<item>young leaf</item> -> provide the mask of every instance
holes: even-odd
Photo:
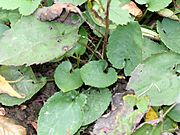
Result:
[[[72,70],[72,67],[71,63],[69,61],[65,61],[62,63],[56,68],[54,76],[56,85],[64,92],[65,92],[79,88],[83,83],[83,82],[80,75],[80,70],[78,69]],[[70,72],[71,69],[72,71]]]
[[[73,47],[78,39],[78,27],[80,26],[73,25],[71,26],[60,23],[48,22],[42,22],[38,20],[33,16],[30,16],[26,17],[22,17],[22,19],[16,23],[16,25],[12,28],[4,33],[4,35],[0,40],[0,64],[3,65],[21,65],[25,64],[29,65],[47,62],[61,56],[66,52]]]
[[[149,11],[158,11],[168,6],[172,1],[173,0],[134,0],[139,4],[146,4],[146,6],[147,6]]]
[[[87,103],[84,110],[84,113],[83,126],[86,125],[87,125],[93,122],[101,116],[108,107],[110,103],[111,99],[111,92],[107,89],[98,89],[93,88],[89,89],[90,90],[84,92],[84,93],[87,97]]]
[[[0,116],[0,130],[1,128],[0,133],[0,135],[26,135],[26,129],[23,127],[19,125],[17,125],[15,121],[9,118],[4,116]]]
[[[157,25],[157,29],[159,33],[161,39],[166,46],[173,51],[177,53],[180,53],[180,43],[179,45],[180,41],[180,23],[177,21],[172,20],[168,19],[163,19],[162,23],[158,22]]]
[[[79,55],[83,55],[84,54],[86,50],[86,46],[88,42],[88,34],[84,27],[80,27],[79,32],[80,37],[75,46],[65,54],[66,57],[73,56],[73,54]]]
[[[4,93],[9,95],[10,96],[18,98],[25,98],[25,95],[21,95],[13,89],[9,83],[9,81],[7,81],[4,77],[0,75],[0,94],[4,94]],[[19,81],[21,81],[20,79]]]
[[[130,75],[130,74],[134,69],[142,60],[142,53],[143,43],[142,36],[139,24],[136,22],[131,22],[126,26],[118,26],[115,31],[111,34],[109,40],[109,44],[107,47],[107,55],[108,59],[112,64],[114,67],[120,69],[125,68],[125,73],[126,75]]]
[[[21,98],[21,99],[14,97],[8,96],[10,95],[2,94],[0,96],[0,103],[7,106],[19,105],[29,99],[36,93],[45,85],[46,81],[46,79],[44,78],[36,79],[36,78],[31,68],[29,67],[21,67],[5,66],[1,66],[0,69],[0,73],[6,80],[10,81],[15,81],[15,82],[14,83],[10,83],[10,86],[6,87],[7,88],[6,90],[10,87],[11,87],[18,92],[17,93],[25,95],[25,98]],[[18,78],[23,78],[18,81],[14,80],[20,79]],[[6,84],[7,86],[7,81]]]
[[[106,70],[107,64],[104,60],[100,60],[98,61],[91,61],[83,66],[81,69],[80,74],[81,72],[81,77],[84,83],[87,85],[100,88],[104,88],[109,86],[116,82],[117,78],[117,74],[115,70],[116,69],[110,68],[109,68],[107,73],[104,73],[105,68]]]
[[[150,98],[151,105],[153,106],[170,105],[177,101],[178,103],[179,101],[180,93],[179,89],[180,85],[179,80],[180,82],[179,74],[179,70],[178,72],[180,61],[180,55],[175,53],[169,52],[166,53],[158,54],[152,56],[141,64],[137,66],[135,70],[134,70],[127,86],[127,89],[133,89],[135,92],[137,96],[141,96],[146,95]]]
[[[29,15],[33,13],[38,7],[39,3],[40,5],[41,0],[0,0],[0,7],[4,9],[11,10],[17,9],[18,8],[20,13],[23,15]]]
[[[83,118],[83,108],[86,102],[86,96],[83,94],[79,94],[75,91],[73,91],[66,93],[58,92],[48,99],[48,100],[42,108],[39,115],[38,122],[38,135],[51,135],[49,134],[56,135],[72,135],[79,129],[82,124]]]

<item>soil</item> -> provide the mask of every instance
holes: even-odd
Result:
[[[6,116],[13,119],[19,124],[23,126],[27,129],[27,135],[37,135],[36,130],[38,115],[39,112],[45,101],[56,92],[58,91],[58,89],[52,80],[49,79],[48,83],[43,87],[41,91],[40,91],[32,98],[28,101],[19,106],[8,107],[1,105],[0,107],[2,107],[4,108],[6,113],[5,116]],[[58,64],[56,63],[52,64],[48,63],[45,64],[36,66],[32,66],[32,67],[34,71],[37,76],[41,75],[46,77],[49,78],[53,78],[54,71]],[[120,80],[110,88],[112,93],[115,94],[115,93],[124,92],[126,87],[127,81],[122,79],[123,80]],[[92,130],[94,123],[92,123],[88,128],[83,131],[81,131],[81,135],[90,135],[90,133]]]

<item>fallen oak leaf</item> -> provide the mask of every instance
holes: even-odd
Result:
[[[11,85],[8,83],[15,83],[21,80],[22,78],[19,79],[15,81],[7,81],[4,77],[0,75],[0,94],[5,93],[9,95],[10,96],[18,98],[25,98],[25,95],[21,95],[13,89]]]
[[[7,117],[1,116],[0,117],[0,135],[26,135],[26,129],[22,126],[16,124],[15,121]]]

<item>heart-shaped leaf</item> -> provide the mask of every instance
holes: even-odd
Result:
[[[117,78],[117,74],[115,70],[116,69],[110,68],[109,68],[107,73],[104,72],[105,68],[106,70],[107,64],[104,60],[100,60],[98,61],[91,61],[83,66],[81,69],[80,74],[81,72],[81,77],[84,83],[87,85],[94,86],[92,87],[104,88],[109,86],[116,82]]]
[[[125,68],[125,73],[126,75],[130,75],[130,74],[134,69],[142,60],[142,52],[143,44],[142,35],[139,24],[136,22],[131,22],[126,26],[118,26],[113,32],[110,36],[109,40],[109,44],[107,47],[107,55],[108,59],[112,64],[114,67],[120,69]]]
[[[72,67],[71,63],[68,61],[66,61],[62,63],[56,68],[54,76],[56,85],[64,92],[65,92],[79,88],[83,83],[83,82],[80,75],[80,70],[78,69],[72,70]],[[72,71],[70,72],[71,69]]]

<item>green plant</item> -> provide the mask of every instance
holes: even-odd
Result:
[[[122,106],[115,109],[122,109],[125,111],[116,111],[117,119],[113,116],[108,117],[109,120],[118,121],[110,134],[135,134],[140,135],[145,129],[152,130],[149,134],[157,134],[170,131],[171,126],[166,123],[175,123],[180,122],[179,117],[180,112],[179,107],[180,101],[179,76],[180,72],[179,68],[180,62],[180,29],[178,3],[180,1],[164,0],[135,0],[135,3],[129,0],[46,0],[35,0],[37,1],[29,0],[20,1],[8,0],[4,1],[0,0],[0,75],[9,80],[16,80],[23,75],[23,79],[10,85],[19,92],[25,94],[26,98],[20,99],[1,93],[0,98],[0,103],[7,106],[19,105],[29,99],[41,89],[46,83],[46,79],[43,77],[36,78],[31,68],[32,64],[42,64],[48,62],[59,64],[54,73],[54,81],[60,91],[56,93],[48,99],[39,113],[38,124],[38,135],[69,135],[78,134],[78,130],[83,126],[87,126],[99,118],[107,109],[112,99],[111,86],[116,84],[118,78],[121,78],[120,73],[124,73],[125,77],[131,76],[127,85],[127,90],[134,90],[135,96],[129,95],[123,95],[121,100]],[[165,112],[162,114],[156,111],[160,118],[156,122],[156,126],[151,123],[139,123],[148,110],[148,106],[156,107]],[[152,23],[147,19],[154,15],[154,11],[159,18]],[[89,35],[95,35],[97,42],[89,38]],[[86,11],[82,12],[77,6],[83,7]],[[142,125],[141,129],[136,127],[137,124]],[[168,13],[173,11],[173,17]],[[143,5],[142,10],[137,7]],[[96,134],[99,128],[97,123]],[[123,128],[129,124],[128,129]],[[122,117],[127,111],[126,117]],[[85,30],[90,27],[92,30]],[[113,109],[110,113],[114,114]],[[0,90],[2,84],[0,81]],[[136,106],[138,109],[133,110]]]

